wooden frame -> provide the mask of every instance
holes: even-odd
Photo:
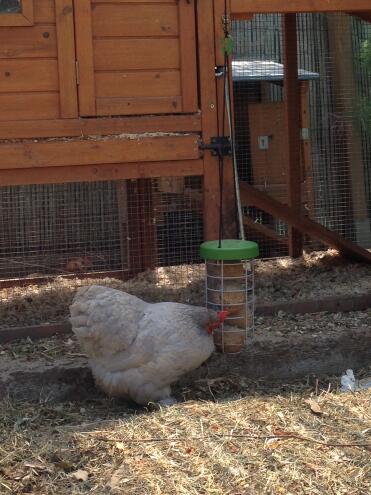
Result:
[[[93,48],[92,18],[91,15],[91,0],[74,0],[75,20],[75,33],[79,33],[76,36],[76,56],[78,67],[78,77],[79,111],[80,115],[96,116],[95,80],[94,73]]]
[[[351,13],[370,11],[370,0],[288,0],[284,1],[280,0],[231,0],[231,11],[232,15],[241,15],[247,13],[293,13],[316,12],[353,12]]]
[[[0,27],[32,26],[34,23],[34,0],[21,0],[21,13],[11,13],[7,14],[3,13],[0,14]]]
[[[180,80],[181,94],[168,97],[158,97],[153,99],[143,98],[144,106],[140,107],[140,98],[138,98],[136,111],[131,111],[130,97],[122,97],[118,96],[111,98],[97,96],[98,83],[96,79],[97,73],[94,66],[94,41],[92,9],[94,2],[90,0],[73,0],[75,11],[76,52],[77,56],[79,87],[79,103],[80,115],[88,117],[95,116],[105,116],[135,114],[155,114],[192,113],[198,111],[197,76],[197,69],[194,57],[189,54],[196,54],[196,47],[195,4],[194,0],[189,0],[176,3],[178,9],[180,61]],[[140,41],[151,40],[147,36]],[[152,111],[147,107],[152,104]],[[121,105],[122,111],[117,110]]]
[[[76,75],[74,23],[73,12],[73,0],[55,0],[57,38],[59,79],[60,112],[61,118],[73,118],[78,116],[77,85]]]
[[[204,172],[204,161],[200,159],[198,160],[186,160],[176,161],[129,163],[86,165],[78,165],[44,168],[41,173],[39,168],[14,169],[0,170],[0,185],[11,185],[48,184],[80,182],[90,182],[112,180],[123,180],[143,178],[172,177],[203,176]]]
[[[203,0],[197,4],[199,53],[199,62],[200,93],[201,105],[202,131],[202,138],[205,143],[209,143],[211,138],[218,135],[218,125],[217,96],[215,76],[215,67],[216,59],[214,37],[215,39],[213,0]],[[205,240],[212,240],[218,238],[219,199],[218,166],[218,162],[217,158],[212,156],[210,152],[206,152],[204,156],[204,172],[203,176],[204,200],[203,210],[204,212],[204,236]]]
[[[192,115],[149,116],[129,117],[101,118],[61,119],[55,120],[7,121],[0,121],[0,140],[44,138],[57,137],[81,137],[91,135],[114,135],[126,133],[137,134],[155,131],[165,133],[190,132],[201,132],[201,117],[198,113]]]
[[[179,23],[180,33],[179,37],[180,43],[180,58],[181,88],[182,112],[190,113],[198,111],[198,102],[197,85],[193,83],[197,80],[197,68],[191,53],[197,54],[196,43],[196,28],[194,20],[194,12],[195,6],[193,0],[189,0],[186,2],[180,2],[179,7]]]
[[[199,159],[198,135],[166,135],[157,137],[137,136],[133,140],[130,136],[114,138],[60,141],[56,142],[25,142],[13,144],[5,144],[0,147],[0,170],[32,168],[43,168],[78,165],[93,165],[115,163],[150,162],[156,157],[156,161],[170,161]]]
[[[300,83],[298,79],[298,54],[297,43],[296,14],[286,14],[283,16],[284,72],[284,94],[285,126],[287,130],[287,164],[288,203],[290,207],[300,212],[301,208],[301,184],[302,178],[300,162],[301,152],[301,139],[300,135],[301,113]],[[301,257],[303,250],[303,237],[300,231],[289,225],[289,253],[291,257]]]

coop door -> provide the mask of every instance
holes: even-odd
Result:
[[[269,186],[275,184],[286,184],[286,168],[285,145],[287,141],[284,116],[284,107],[283,103],[251,103],[249,106],[249,116],[252,175],[254,185],[260,185]]]
[[[197,88],[195,26],[195,9],[194,0],[75,0],[76,39],[79,86],[79,100],[80,116],[95,116],[132,115],[192,112],[197,111]]]

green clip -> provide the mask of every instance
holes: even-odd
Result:
[[[222,39],[222,49],[223,55],[231,56],[233,52],[234,48],[234,43],[233,38],[229,35],[228,35]]]

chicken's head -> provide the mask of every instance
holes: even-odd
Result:
[[[214,334],[213,333],[216,329],[220,328],[230,313],[226,310],[215,312],[217,311],[209,311],[210,317],[206,325],[206,330],[207,330],[209,334]]]

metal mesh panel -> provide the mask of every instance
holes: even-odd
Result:
[[[85,183],[0,187],[0,280],[28,277],[33,278],[59,275],[101,272],[122,272],[127,277],[158,266],[183,265],[199,261],[198,248],[203,236],[201,178],[167,178]]]
[[[371,43],[371,25],[354,17],[342,14],[301,14],[297,16],[299,77],[300,81],[302,143],[301,157],[302,179],[302,212],[339,234],[364,246],[371,247],[370,223],[371,101],[371,62],[367,62]],[[234,59],[235,116],[238,164],[241,178],[283,203],[287,203],[286,153],[283,92],[283,64],[282,15],[255,15],[251,21],[234,21],[233,34],[236,41]],[[263,255],[274,256],[287,254],[286,238],[288,226],[254,207],[246,210],[249,220],[248,236],[261,244]],[[269,228],[273,235],[263,235],[253,222]],[[310,242],[309,247],[319,247],[316,243]]]
[[[32,277],[66,273],[113,270],[121,269],[122,265],[120,247],[120,238],[116,184],[112,182],[17,186],[0,188],[1,207],[0,222],[0,275],[1,279],[27,276]]]

